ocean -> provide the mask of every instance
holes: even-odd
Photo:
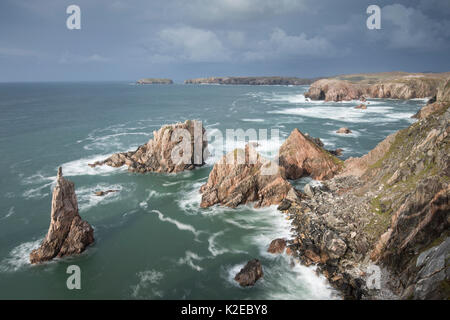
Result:
[[[290,221],[274,207],[255,209],[250,205],[232,209],[216,207],[201,210],[199,189],[221,154],[213,154],[204,166],[195,170],[178,174],[131,174],[124,168],[99,167],[90,168],[87,164],[107,157],[116,152],[132,150],[147,142],[161,125],[193,119],[201,120],[208,133],[212,134],[230,129],[269,129],[269,136],[258,144],[257,151],[270,158],[294,128],[322,139],[327,149],[343,148],[343,159],[364,155],[388,135],[413,123],[412,115],[425,104],[425,100],[409,100],[369,99],[368,110],[353,109],[359,102],[312,102],[305,98],[306,86],[135,85],[128,82],[82,83],[0,83],[0,167],[1,173],[0,196],[0,299],[339,299],[338,295],[314,269],[294,263],[286,255],[272,255],[266,252],[271,239],[290,236]],[[58,166],[62,166],[65,177],[75,183],[81,217],[94,226],[96,243],[81,255],[32,266],[28,263],[29,253],[41,243],[50,223],[51,197]],[[253,288],[241,288],[233,279],[234,275],[253,257],[262,261],[264,276]],[[66,268],[77,264],[81,270],[81,290],[68,290]],[[95,196],[93,192],[108,189],[120,190],[102,197]],[[347,136],[334,133],[341,127],[349,127],[353,132]],[[244,144],[243,140],[225,145],[227,151]],[[270,136],[270,129],[279,129],[279,141]],[[211,150],[218,149],[217,141],[210,141]],[[300,187],[308,178],[293,182]]]

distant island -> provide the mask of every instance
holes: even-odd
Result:
[[[135,83],[140,84],[173,84],[173,82],[171,79],[159,78],[144,78],[140,79]]]
[[[269,76],[267,77],[220,77],[198,78],[185,80],[183,84],[211,84],[234,85],[309,85],[321,78],[308,79],[304,78],[290,77]]]

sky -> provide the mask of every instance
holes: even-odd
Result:
[[[217,76],[292,76],[307,78],[354,73],[392,71],[425,72],[450,72],[450,0],[377,1],[371,0],[174,0],[0,0],[0,82],[33,81],[110,81],[135,80],[145,77],[170,78],[177,82],[190,78]],[[66,25],[68,5],[79,5],[81,12],[81,30],[69,30]],[[368,5],[378,5],[381,9],[381,29],[369,30],[365,23],[369,16],[366,12]]]

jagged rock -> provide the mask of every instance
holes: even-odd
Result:
[[[361,85],[355,84],[348,81],[332,79],[322,79],[313,83],[305,94],[305,97],[309,98],[313,100],[338,101],[345,101],[359,99],[362,95],[364,91]]]
[[[331,155],[331,154],[304,136],[298,129],[294,129],[288,138],[279,149],[279,160],[280,166],[284,167],[286,171],[286,177],[289,179],[297,179],[304,176],[311,176],[312,178],[317,180],[328,179],[335,175],[341,168],[340,164],[340,160]]]
[[[92,167],[104,165],[108,165],[114,167],[120,167],[127,164],[129,171],[142,173],[149,172],[156,172],[175,173],[187,170],[191,170],[198,166],[203,165],[207,154],[207,142],[204,138],[205,130],[200,121],[188,120],[183,123],[172,124],[163,126],[157,131],[152,132],[154,137],[145,144],[138,147],[136,151],[133,151],[115,154],[104,160],[88,165]],[[184,150],[188,153],[183,154]]]
[[[278,238],[280,239],[274,239],[270,244],[268,250],[269,253],[278,254],[283,253],[286,247],[286,240],[284,239]]]
[[[279,203],[286,198],[292,187],[285,177],[284,169],[278,166],[275,162],[265,159],[261,156],[251,147],[248,144],[245,149],[236,149],[223,157],[219,162],[215,164],[209,176],[207,183],[202,186],[200,190],[202,196],[201,207],[203,208],[218,204],[230,207],[237,207],[238,205],[250,202],[255,202],[255,207],[266,206]]]
[[[353,132],[349,129],[345,127],[343,127],[339,129],[335,132],[337,133],[342,134],[349,134]]]
[[[328,230],[324,233],[322,242],[323,246],[322,250],[326,251],[330,258],[333,259],[341,258],[345,253],[347,249],[347,246],[345,242],[336,235],[336,234],[329,230]]]
[[[94,242],[94,232],[91,226],[86,221],[82,220],[79,214],[77,200],[75,192],[74,183],[63,178],[61,168],[58,168],[57,182],[53,191],[51,217],[51,221],[48,233],[38,249],[33,250],[30,255],[30,261],[32,264],[39,263],[50,260],[56,257],[62,257],[81,253],[85,250],[87,246]]]
[[[363,109],[363,110],[367,109],[367,105],[365,104],[360,104],[356,106],[355,109]]]
[[[284,211],[290,208],[292,202],[286,199],[283,199],[279,206],[278,205],[277,210],[282,211]]]
[[[234,278],[240,285],[244,287],[249,286],[253,286],[256,282],[259,279],[263,276],[263,272],[261,264],[259,260],[257,259],[253,259],[248,262],[240,271]]]

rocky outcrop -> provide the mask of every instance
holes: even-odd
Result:
[[[419,119],[424,119],[433,114],[445,110],[450,102],[450,77],[440,85],[438,89],[437,94],[429,100],[427,104],[418,111],[413,117]]]
[[[87,246],[94,242],[94,231],[90,225],[80,217],[78,210],[78,205],[73,182],[66,180],[62,175],[62,169],[59,167],[56,185],[53,191],[51,217],[50,227],[46,236],[39,248],[32,251],[30,255],[30,262],[33,264],[48,261],[56,257],[61,257],[79,254],[85,250]]]
[[[142,78],[144,79],[140,79],[135,83],[140,84],[173,84],[173,82],[171,79],[155,78]]]
[[[151,139],[145,144],[138,147],[137,150],[115,154],[104,160],[88,165],[92,167],[104,165],[108,165],[114,167],[120,167],[127,164],[129,171],[142,173],[151,172],[175,173],[187,170],[191,170],[198,166],[203,165],[207,154],[207,141],[204,139],[205,131],[200,121],[188,120],[183,123],[172,124],[163,126],[157,131],[153,131],[153,139]]]
[[[284,199],[292,195],[293,189],[289,182],[285,179],[285,174],[284,169],[278,166],[275,162],[265,159],[261,156],[251,147],[248,144],[245,149],[236,149],[223,157],[219,162],[215,164],[209,176],[207,183],[202,186],[200,190],[202,196],[201,207],[203,208],[218,204],[234,208],[241,204],[251,202],[255,202],[255,207],[266,206],[280,203]]]
[[[334,176],[341,168],[341,163],[342,161],[335,157],[318,145],[312,140],[303,135],[298,129],[294,129],[286,141],[282,145],[279,150],[279,163],[286,171],[286,177],[289,179],[297,179],[304,176],[311,176],[312,178],[317,180],[328,179]]]
[[[262,277],[263,277],[263,272],[261,264],[259,260],[257,259],[253,259],[248,262],[240,271],[235,277],[234,280],[238,282],[242,287],[253,286],[256,282],[256,281]]]
[[[205,78],[189,79],[184,81],[185,84],[210,84],[233,85],[308,85],[312,83],[318,79],[307,79],[292,77],[281,77],[274,76],[270,77],[213,77]]]
[[[410,126],[389,136],[364,157],[347,159],[342,173],[318,186],[305,186],[304,191],[308,196],[293,204],[285,211],[293,222],[296,237],[288,241],[286,252],[290,251],[294,257],[306,264],[316,264],[332,285],[341,290],[346,298],[387,298],[399,297],[405,299],[446,299],[450,296],[448,264],[449,248],[446,242],[449,236],[450,188],[449,182],[450,168],[449,144],[450,140],[450,102],[436,100],[444,106]],[[367,270],[375,262],[381,269],[381,290],[365,287],[368,274]],[[444,85],[438,90],[446,90]]]
[[[437,89],[448,76],[448,73],[436,74],[423,74],[421,73],[413,74],[393,72],[394,73],[366,74],[346,76],[342,76],[326,79],[322,79],[312,83],[308,91],[304,96],[314,100],[337,101],[344,101],[360,99],[362,101],[368,98],[384,98],[401,99],[424,98],[431,97],[437,94]]]
[[[353,132],[349,129],[345,127],[343,127],[339,129],[335,132],[337,133],[342,134],[349,134]]]
[[[101,191],[96,191],[94,194],[97,196],[104,196],[110,193],[120,192],[118,191],[120,190],[116,190],[110,189],[111,190]]]
[[[286,247],[286,240],[284,239],[278,238],[280,239],[274,239],[270,244],[268,250],[268,252],[274,254],[278,254],[283,253]]]
[[[352,83],[348,81],[343,80],[329,79],[321,79],[311,84],[309,91],[305,93],[305,97],[309,98],[313,100],[338,101],[355,100],[360,98],[364,93],[365,88],[361,85]]]

